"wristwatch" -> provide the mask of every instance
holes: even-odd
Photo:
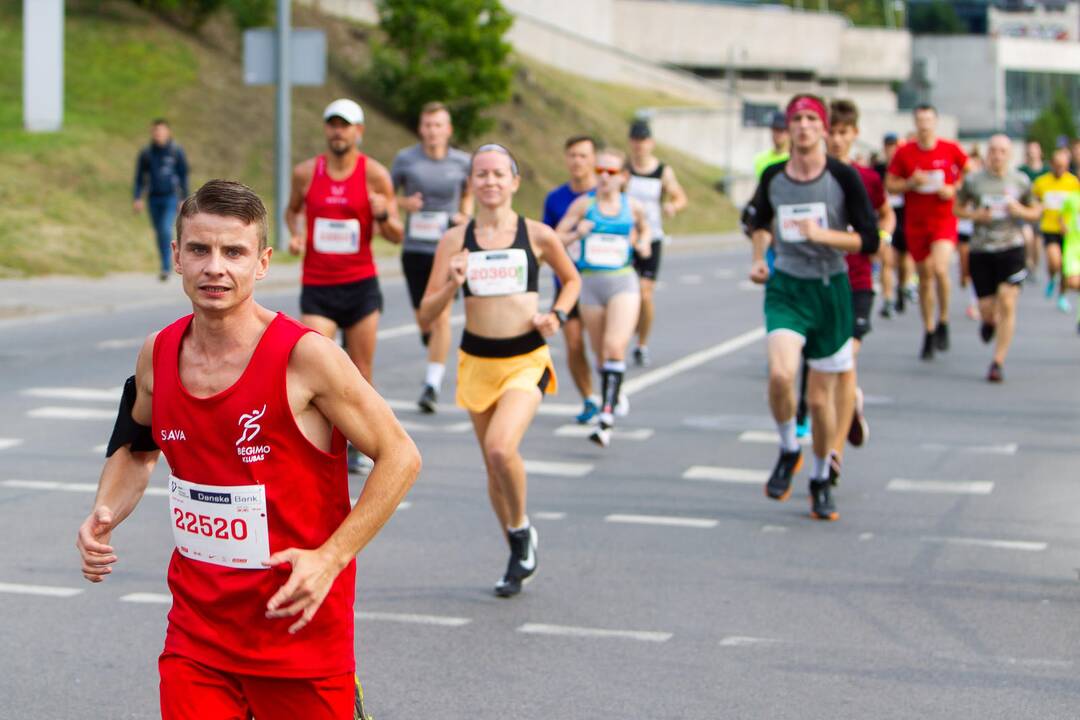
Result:
[[[380,216],[373,215],[373,219],[377,222],[385,222],[388,218],[388,211],[384,211]]]
[[[557,309],[553,308],[551,311],[553,315],[555,315],[559,322],[560,328],[564,326],[568,320],[568,316],[564,311]]]

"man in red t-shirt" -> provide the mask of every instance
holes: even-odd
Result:
[[[355,557],[391,517],[420,472],[420,454],[387,405],[335,343],[286,316],[256,304],[253,285],[266,275],[273,249],[267,246],[267,212],[256,193],[238,183],[213,179],[185,201],[177,219],[172,258],[194,312],[147,338],[137,357],[136,374],[127,381],[92,511],[78,530],[83,575],[91,582],[101,582],[118,567],[110,533],[136,509],[162,451],[169,463],[170,526],[175,543],[167,580],[173,598],[164,650],[159,659],[161,715],[166,720],[233,718],[339,720],[353,715]],[[345,456],[346,438],[375,460],[355,507],[350,502]]]
[[[880,178],[873,169],[853,163],[851,151],[859,133],[858,124],[859,114],[856,104],[848,100],[834,100],[830,105],[830,121],[827,142],[829,154],[844,163],[851,165],[858,172],[877,215],[879,231],[882,241],[879,253],[885,252],[896,223],[895,212],[888,201]],[[872,272],[872,257],[858,253],[849,253],[846,257],[851,288],[854,321],[853,336],[853,353],[857,361],[862,339],[870,332],[874,296]],[[851,371],[841,374],[838,386],[838,396],[842,393],[853,400],[854,413],[850,423],[838,421],[833,453],[836,460],[831,469],[831,477],[839,474],[839,467],[846,441],[859,448],[868,438],[869,430],[863,411],[862,393],[857,383],[857,370],[854,366]],[[849,404],[842,406],[838,402],[837,407],[853,407]]]
[[[899,147],[886,171],[886,189],[893,194],[903,193],[905,198],[905,233],[908,251],[917,265],[920,280],[919,295],[925,333],[921,356],[925,360],[932,360],[935,349],[942,352],[949,348],[948,328],[950,283],[948,270],[957,241],[957,222],[953,209],[956,191],[968,163],[967,156],[958,144],[936,137],[937,113],[932,105],[919,105],[914,111],[916,140]],[[937,318],[934,313],[935,290],[937,298]]]

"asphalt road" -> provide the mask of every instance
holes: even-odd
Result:
[[[873,432],[867,448],[850,450],[837,498],[841,521],[825,525],[808,519],[804,473],[789,503],[769,502],[760,486],[776,455],[766,403],[760,290],[746,285],[747,249],[666,253],[651,369],[631,371],[631,410],[609,450],[594,447],[570,426],[577,401],[566,371],[558,397],[546,401],[523,446],[530,472],[530,513],[540,533],[538,576],[517,600],[496,600],[490,590],[506,564],[506,547],[487,502],[481,459],[465,414],[447,404],[430,419],[412,409],[425,364],[400,279],[385,283],[387,311],[376,359],[376,387],[394,403],[424,453],[425,470],[403,507],[359,560],[357,659],[371,709],[379,720],[398,718],[1060,718],[1075,717],[1080,699],[1080,510],[1077,464],[1080,341],[1071,317],[1058,314],[1032,285],[1022,296],[1017,341],[1001,387],[982,380],[990,356],[956,298],[952,351],[929,364],[917,360],[920,332],[913,312],[887,322],[875,316],[860,367]],[[169,602],[163,575],[172,546],[165,497],[151,494],[113,537],[121,562],[105,584],[91,586],[80,577],[74,534],[90,505],[121,382],[131,373],[139,340],[188,310],[178,288],[174,303],[0,324],[0,505],[8,548],[0,556],[0,718],[156,718],[157,663]],[[259,296],[270,307],[296,313],[297,291],[274,289]],[[155,472],[154,487],[164,490],[165,463]],[[554,342],[557,368],[565,370],[560,342]],[[443,395],[452,398],[453,372]]]

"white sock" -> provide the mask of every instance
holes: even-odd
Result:
[[[819,457],[815,455],[813,461],[813,467],[811,477],[812,480],[827,480],[829,476],[829,463],[827,457]]]
[[[528,529],[530,526],[530,522],[527,514],[522,525],[518,527],[509,527],[507,528],[509,532],[519,532]]]
[[[425,383],[438,391],[440,390],[442,381],[445,373],[445,365],[441,363],[428,362],[427,366]]]
[[[780,438],[780,447],[783,452],[792,452],[800,448],[797,438],[796,419],[793,417],[787,421],[777,423],[777,427]]]

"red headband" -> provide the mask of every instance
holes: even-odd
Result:
[[[824,104],[816,98],[808,96],[801,96],[792,100],[789,104],[786,110],[786,118],[790,127],[793,118],[796,113],[803,111],[809,111],[818,115],[821,119],[826,131],[829,131],[829,126],[828,113]]]

